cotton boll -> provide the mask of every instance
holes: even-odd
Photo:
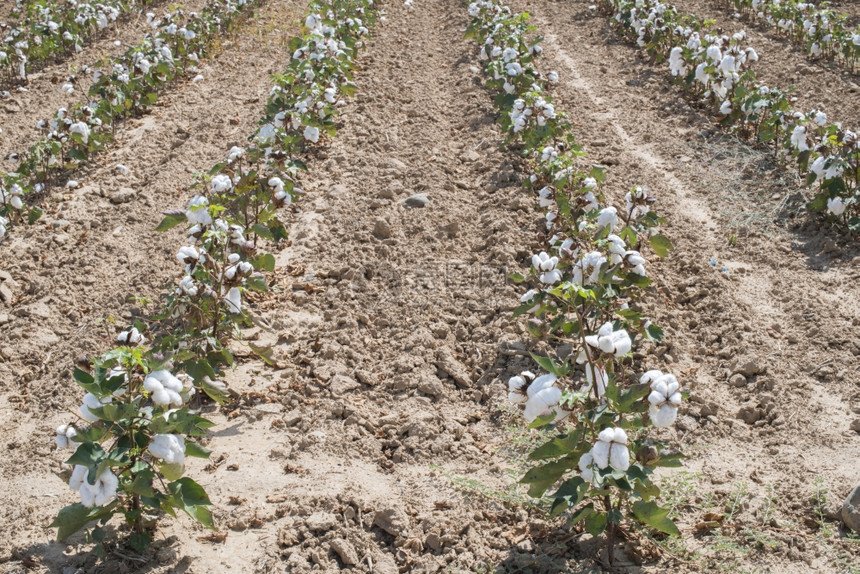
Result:
[[[79,410],[81,417],[88,422],[96,422],[101,419],[89,410],[100,408],[109,403],[112,402],[112,398],[109,396],[100,399],[91,393],[86,393],[82,401],[83,403]]]
[[[74,439],[77,434],[76,428],[71,425],[64,424],[57,427],[55,441],[59,448],[63,449],[68,448],[72,448],[77,443]]]
[[[319,142],[320,132],[319,128],[311,126],[306,126],[303,133],[303,137],[307,140],[313,143]]]
[[[242,302],[241,301],[241,292],[238,287],[232,287],[228,292],[224,299],[227,304],[227,311],[235,315],[241,313]]]
[[[210,184],[212,192],[217,194],[226,192],[232,189],[233,185],[232,179],[228,175],[222,174],[218,174],[211,178]]]
[[[529,392],[529,397],[525,408],[524,415],[525,419],[531,423],[539,416],[557,406],[562,394],[562,390],[554,386],[550,386],[539,389],[541,390],[533,393]]]
[[[595,463],[592,453],[590,451],[582,454],[578,462],[578,466],[583,480],[589,483],[593,481],[594,475],[593,469],[591,468]]]
[[[676,406],[668,403],[665,403],[659,406],[652,404],[649,407],[649,417],[654,426],[660,428],[667,428],[673,425],[676,419],[678,410]]]
[[[827,208],[829,212],[836,216],[841,216],[845,212],[846,206],[842,198],[838,197],[834,198],[829,198],[827,202]]]
[[[600,228],[608,227],[610,231],[614,230],[618,227],[619,221],[616,208],[611,206],[603,209],[598,213],[597,224]]]
[[[183,465],[185,456],[185,440],[181,436],[174,434],[158,434],[153,436],[147,449],[150,454],[156,458],[162,459],[166,464],[172,464]]]
[[[195,196],[189,203],[185,213],[187,220],[193,225],[210,226],[213,222],[212,218],[208,210],[209,204],[207,199],[203,196]]]
[[[630,464],[630,455],[629,450],[625,444],[613,443],[610,449],[609,456],[609,465],[619,471],[628,471]]]
[[[183,401],[180,394],[183,389],[183,385],[181,381],[167,370],[152,371],[144,380],[144,389],[151,393],[151,398],[156,405],[163,406],[172,405],[177,406],[181,406]]]

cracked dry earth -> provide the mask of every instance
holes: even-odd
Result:
[[[517,152],[502,148],[489,93],[482,87],[475,46],[463,39],[465,5],[437,0],[389,3],[361,59],[357,95],[344,110],[335,140],[310,157],[304,197],[288,220],[291,244],[279,253],[270,293],[251,302],[262,323],[245,336],[276,348],[277,370],[248,358],[226,379],[242,398],[210,416],[218,423],[209,438],[210,461],[194,461],[188,472],[209,491],[220,533],[215,536],[181,518],[164,522],[146,565],[121,552],[97,563],[80,536],[59,544],[46,524],[74,496],[56,474],[65,456],[52,446],[53,430],[81,400],[70,376],[76,356],[102,352],[132,313],[128,296],[156,297],[173,276],[172,251],[180,238],[154,234],[162,210],[184,204],[192,173],[212,164],[253,129],[268,88],[268,75],[283,68],[289,56],[282,47],[301,21],[301,2],[268,1],[203,69],[204,83],[176,85],[150,114],[124,125],[116,146],[85,175],[83,190],[50,198],[43,225],[17,231],[3,244],[2,277],[14,299],[0,308],[0,525],[0,568],[6,572],[295,572],[351,570],[358,572],[600,572],[595,539],[547,517],[517,486],[528,447],[538,440],[505,403],[507,377],[531,365],[523,323],[510,317],[522,289],[505,281],[508,273],[526,270],[530,255],[540,249],[541,214],[522,188]],[[685,101],[662,66],[653,66],[613,35],[604,16],[578,1],[515,0],[512,9],[529,12],[544,40],[543,70],[558,70],[557,108],[568,111],[591,161],[608,166],[608,194],[617,204],[633,184],[649,185],[676,249],[668,259],[651,264],[657,279],[646,309],[666,331],[665,345],[639,350],[643,368],[670,368],[691,392],[678,426],[663,436],[688,454],[684,469],[665,473],[662,484],[684,537],[673,542],[633,531],[625,542],[619,572],[857,572],[858,541],[847,538],[832,514],[860,477],[860,436],[851,424],[860,417],[860,313],[846,303],[860,298],[857,244],[800,212],[800,182],[768,156],[715,132],[712,117]],[[8,121],[25,127],[51,111],[29,100],[17,110],[7,110]],[[791,60],[770,60],[762,49],[760,67],[776,78],[795,73]],[[115,205],[106,199],[119,187],[134,189],[132,202]],[[709,512],[729,515],[721,529],[699,529]],[[858,126],[857,108],[838,98],[844,118],[830,117]],[[111,168],[120,161],[132,169],[120,182]],[[816,506],[813,496],[825,492],[827,502]]]

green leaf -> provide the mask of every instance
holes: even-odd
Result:
[[[560,377],[566,376],[570,371],[570,366],[566,363],[558,364],[549,357],[545,357],[530,353],[531,356],[539,365],[550,373]]]
[[[533,468],[527,472],[525,476],[520,480],[520,484],[526,484],[530,485],[528,492],[529,496],[536,498],[541,497],[546,491],[551,486],[559,480],[567,471],[576,466],[576,462],[571,459],[563,459],[558,461],[554,461],[541,466]]]
[[[134,550],[139,553],[144,553],[151,543],[151,538],[149,534],[145,533],[135,533],[130,536],[128,540],[129,546]]]
[[[538,429],[548,425],[552,423],[555,419],[556,415],[553,411],[549,413],[540,415],[536,418],[529,424],[527,428],[532,429]]]
[[[269,228],[264,225],[260,223],[256,223],[250,227],[257,235],[265,239],[271,241],[275,239]]]
[[[573,526],[582,520],[587,519],[594,511],[593,504],[589,504],[584,507],[572,515],[570,522]]]
[[[215,530],[211,514],[207,506],[211,505],[211,501],[203,488],[193,480],[187,477],[183,477],[168,484],[168,489],[172,495],[172,501],[176,507],[180,508],[185,511],[188,515],[210,529]]]
[[[275,257],[272,254],[266,253],[253,258],[250,261],[256,270],[270,272],[274,271],[276,263]]]
[[[560,435],[552,439],[539,447],[530,453],[528,458],[531,460],[541,460],[563,456],[575,451],[582,438],[583,429],[576,429],[565,435]]]
[[[593,512],[585,518],[585,524],[584,526],[586,531],[593,536],[599,536],[605,529],[607,522],[607,515],[603,512]]]
[[[514,283],[517,284],[524,282],[526,280],[525,276],[519,273],[516,272],[512,273],[507,277]]]
[[[93,376],[89,373],[81,369],[76,367],[73,373],[73,379],[88,392],[98,395],[101,392],[100,385],[96,384]]]
[[[213,385],[209,380],[200,380],[198,383],[204,392],[213,400],[220,404],[224,404],[229,398],[229,394],[224,390],[221,387]]]
[[[37,221],[42,215],[42,210],[38,207],[34,206],[28,211],[28,215],[27,219],[30,226]]]
[[[659,257],[666,257],[673,247],[669,239],[662,235],[657,234],[650,237],[649,241],[652,247],[652,248]]]
[[[208,459],[211,453],[211,451],[203,447],[197,443],[186,439],[185,442],[185,455],[198,458]]]
[[[675,536],[679,536],[680,532],[674,522],[667,517],[669,511],[660,507],[652,501],[638,501],[632,504],[633,514],[642,522],[664,533]]]
[[[58,515],[48,527],[58,528],[57,539],[61,541],[83,528],[92,519],[91,514],[91,509],[84,506],[80,503],[76,503],[65,507],[59,511]]]
[[[266,279],[263,275],[255,275],[250,277],[246,281],[245,287],[253,291],[260,292],[266,292],[268,291]]]
[[[102,447],[98,443],[90,442],[84,442],[78,446],[66,463],[70,465],[80,465],[90,467],[95,467],[103,460],[107,458],[107,454]]]
[[[590,487],[590,485],[583,480],[582,477],[577,475],[565,481],[552,496],[554,500],[551,510],[551,515],[557,515],[565,509],[577,506],[584,498]]]
[[[175,211],[173,212],[166,212],[165,217],[156,228],[155,231],[160,232],[166,231],[188,220],[184,212]]]

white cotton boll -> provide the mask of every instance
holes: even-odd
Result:
[[[530,423],[543,414],[551,410],[558,405],[562,392],[558,387],[549,386],[529,395],[524,412],[525,419]]]
[[[305,22],[305,26],[310,29],[316,28],[316,27],[319,22],[318,16],[314,14],[309,14],[306,18]]]
[[[659,406],[652,404],[649,407],[649,417],[654,426],[660,428],[666,428],[673,425],[677,417],[678,409],[674,404],[664,403]]]
[[[503,59],[506,63],[511,61],[518,57],[518,52],[513,48],[508,47],[503,50],[501,55]]]
[[[607,227],[611,230],[615,230],[618,226],[619,221],[616,208],[611,206],[603,209],[598,213],[597,223],[598,227],[602,228]]]
[[[828,199],[827,204],[827,208],[829,212],[836,216],[841,216],[845,212],[846,206],[844,202],[841,197],[837,197]]]
[[[225,297],[225,301],[227,304],[227,311],[235,315],[241,313],[242,302],[241,301],[241,292],[238,287],[232,287]]]
[[[72,448],[77,441],[73,440],[77,434],[76,429],[71,425],[64,424],[57,427],[55,441],[59,448],[63,449],[68,448]]]
[[[224,193],[232,189],[233,185],[232,179],[227,175],[223,174],[220,174],[213,176],[210,182],[211,189],[213,193]]]
[[[203,196],[195,196],[189,203],[185,214],[189,222],[193,225],[210,226],[213,221],[208,209],[209,204],[207,199]]]
[[[613,443],[611,446],[609,454],[609,465],[619,471],[628,471],[630,464],[630,455],[629,450],[625,444]]]
[[[307,140],[313,143],[319,142],[320,132],[319,128],[310,126],[306,126],[303,133],[303,137]]]
[[[806,127],[798,125],[794,129],[791,138],[791,142],[794,147],[800,152],[806,151],[810,149],[806,141]]]
[[[603,368],[590,364],[585,361],[585,352],[581,353],[582,361],[577,357],[577,362],[586,362],[584,368],[586,376],[586,382],[580,390],[585,393],[590,393],[592,389],[596,387],[596,393],[598,398],[602,398],[605,393],[606,386],[608,382],[608,376],[606,372]]]
[[[532,301],[540,292],[534,289],[529,289],[520,299],[520,303],[527,303]],[[531,313],[535,312],[540,308],[540,304],[537,304],[526,312]]]
[[[134,327],[130,328],[132,329],[121,332],[117,337],[117,341],[129,345],[140,345],[146,343],[146,338],[142,336],[138,329]]]
[[[144,389],[151,393],[151,398],[156,405],[163,406],[172,405],[177,406],[181,406],[183,401],[180,393],[183,389],[183,385],[181,381],[167,370],[152,371],[144,380]]]
[[[593,462],[601,469],[605,469],[609,465],[610,441],[598,440],[594,445],[591,450]]]
[[[719,47],[715,44],[711,44],[708,48],[706,54],[709,59],[714,63],[720,62],[722,59],[722,53]]]
[[[549,82],[554,83],[558,83],[559,81],[559,76],[557,72],[553,71],[552,71],[547,74],[547,78]]]
[[[112,401],[112,397],[105,397],[100,399],[91,393],[86,393],[82,401],[83,403],[79,410],[81,417],[88,422],[96,422],[101,419],[89,410],[100,408]]]
[[[696,68],[695,75],[696,80],[703,84],[707,86],[710,82],[711,78],[710,74],[706,70],[707,64],[703,62],[699,64]]]
[[[88,467],[81,465],[75,465],[72,472],[68,483],[71,490],[75,491],[79,491],[82,485],[86,480],[88,472]]]
[[[118,485],[118,478],[107,468],[97,477],[95,483],[90,485],[86,478],[88,470],[85,466],[82,479],[78,491],[82,500],[82,505],[89,508],[95,506],[103,506],[113,499],[115,496]]]
[[[731,114],[732,108],[731,101],[729,100],[725,100],[722,104],[719,111],[720,114],[726,116],[730,114]]]
[[[200,254],[197,249],[193,246],[182,246],[179,250],[176,255],[177,260],[181,263],[185,264],[190,265],[199,260]]]
[[[673,76],[683,76],[686,72],[686,63],[683,58],[683,49],[677,46],[672,48],[669,59],[669,64],[670,70]]]
[[[582,454],[578,462],[578,467],[581,473],[583,480],[590,483],[593,479],[593,469],[591,468],[595,463],[593,456],[591,451]]]
[[[582,186],[586,189],[595,189],[597,186],[597,182],[595,178],[591,177],[586,177],[583,181]]]
[[[179,282],[179,287],[183,293],[191,297],[195,297],[198,293],[198,288],[194,282],[193,278],[190,276],[186,276]]]
[[[227,159],[227,163],[232,163],[244,155],[245,149],[241,147],[237,146],[233,146],[230,150]]]
[[[827,121],[827,116],[825,112],[817,111],[814,116],[813,121],[820,126],[824,126]]]
[[[77,122],[69,125],[69,134],[77,134],[81,136],[81,140],[85,144],[87,145],[90,134],[90,129],[89,125],[83,122]]]
[[[148,451],[153,457],[161,459],[168,464],[183,465],[185,456],[185,441],[181,436],[174,434],[156,434],[152,438],[147,448]]]

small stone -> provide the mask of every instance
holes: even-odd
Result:
[[[442,227],[443,232],[450,238],[454,238],[458,235],[460,227],[458,221],[454,221]]]
[[[425,546],[433,551],[439,551],[442,546],[442,541],[439,535],[435,533],[431,532],[426,536],[425,541]]]
[[[856,532],[860,533],[860,484],[847,496],[842,508],[842,519],[848,527]]]
[[[729,384],[734,387],[742,387],[747,385],[747,380],[745,376],[739,373],[735,373],[737,374],[732,375],[729,380]]]
[[[330,545],[332,549],[340,558],[342,563],[347,566],[352,566],[358,564],[359,560],[359,556],[354,546],[347,541],[341,538],[331,540]]]
[[[4,283],[0,283],[0,300],[8,304],[12,304],[11,303],[13,296],[11,289]]]
[[[472,163],[477,161],[481,158],[480,154],[473,150],[469,150],[471,151],[465,153],[460,156],[461,161],[465,163]]]
[[[527,538],[516,545],[518,550],[525,553],[532,553],[535,547],[532,541]]]
[[[337,518],[333,513],[317,512],[310,515],[305,522],[308,529],[312,531],[328,531],[335,527],[337,523]]]
[[[850,430],[860,433],[860,419],[855,419],[850,425]],[[2,317],[1,315],[0,318],[0,324],[3,324]]]
[[[111,203],[118,204],[122,204],[127,203],[133,200],[136,195],[136,191],[130,188],[120,188],[119,190],[110,195],[110,199]]]
[[[53,237],[53,241],[59,245],[63,245],[67,243],[69,239],[69,235],[64,233],[57,235]]]
[[[465,366],[453,356],[452,352],[447,348],[441,348],[437,354],[436,366],[451,377],[459,387],[468,388],[472,386],[471,376]]]
[[[439,397],[444,394],[444,385],[438,378],[432,375],[429,375],[419,380],[417,386],[417,390],[430,396]]]
[[[760,363],[759,358],[753,355],[743,355],[736,360],[732,368],[732,374],[739,373],[747,377],[762,373],[764,370]]]
[[[714,402],[709,402],[701,407],[700,412],[700,416],[704,417],[713,416],[718,414],[719,408],[718,404]]]
[[[8,314],[0,314],[0,325],[3,325],[10,322],[10,319]]]
[[[355,373],[357,379],[362,383],[369,386],[375,386],[380,383],[378,377],[369,371],[358,369]]]
[[[409,519],[405,512],[399,508],[389,508],[377,512],[374,517],[373,524],[379,527],[386,532],[395,536],[403,535],[409,529]]]
[[[52,222],[52,227],[55,229],[65,228],[70,226],[72,224],[68,220],[64,220],[60,219],[62,220],[56,220]]]
[[[755,423],[761,418],[762,414],[759,408],[752,407],[748,406],[746,407],[742,407],[737,414],[737,418],[741,419],[747,424],[751,425]]]
[[[334,395],[339,396],[347,393],[360,387],[360,383],[357,381],[349,377],[341,375],[335,375],[330,382],[330,389]]]
[[[373,574],[399,574],[400,571],[394,559],[390,554],[382,553],[383,554],[376,555],[373,564]]]
[[[420,193],[409,197],[403,201],[403,205],[408,207],[423,208],[431,202],[429,198],[426,194]]]
[[[376,219],[374,226],[374,234],[382,239],[389,239],[392,235],[392,231],[389,223],[385,219],[380,217]]]

